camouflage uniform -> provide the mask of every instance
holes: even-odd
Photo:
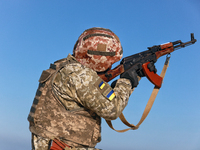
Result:
[[[28,119],[30,123],[30,130],[34,135],[36,140],[33,139],[33,145],[40,145],[42,142],[45,148],[42,149],[48,149],[49,143],[50,140],[56,138],[77,149],[83,150],[85,148],[90,148],[94,149],[95,145],[101,140],[101,117],[107,120],[112,120],[117,118],[121,113],[127,104],[130,95],[132,91],[130,81],[126,79],[118,79],[115,87],[113,88],[99,77],[95,71],[80,64],[74,57],[69,54],[67,58],[56,62],[47,70],[43,71],[39,81],[40,82]],[[39,150],[39,147],[34,149]]]

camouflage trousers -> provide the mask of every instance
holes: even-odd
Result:
[[[50,150],[51,144],[52,142],[53,141],[47,138],[44,138],[34,134],[32,134],[32,150]],[[100,150],[102,149],[90,148],[71,148],[73,149],[69,148],[65,148],[65,150]]]

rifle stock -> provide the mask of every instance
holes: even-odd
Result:
[[[116,77],[124,72],[124,66],[121,64],[120,64],[113,69],[111,70],[106,71],[108,72],[102,73],[97,74],[106,82],[108,82]]]

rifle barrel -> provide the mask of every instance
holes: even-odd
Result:
[[[188,46],[195,43],[197,41],[194,37],[194,33],[191,33],[191,41],[186,42],[184,43],[180,40],[173,42],[172,42],[174,46],[174,50],[180,49],[180,48]],[[177,45],[178,44],[180,45]]]

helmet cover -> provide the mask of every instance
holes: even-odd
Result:
[[[79,37],[74,47],[73,54],[73,55],[81,64],[94,70],[98,72],[102,72],[107,70],[107,69],[111,68],[112,64],[118,61],[122,58],[123,52],[121,44],[119,39],[111,30],[103,28],[91,28],[89,29],[84,31]]]

